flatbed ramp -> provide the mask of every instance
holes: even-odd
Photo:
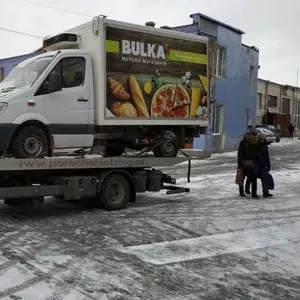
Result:
[[[185,162],[189,162],[189,167],[192,158],[186,157],[164,158],[141,156],[136,156],[132,157],[128,156],[109,158],[97,156],[88,156],[84,157],[60,157],[37,159],[16,159],[14,158],[0,159],[0,199],[3,199],[5,204],[13,206],[31,206],[44,203],[44,197],[52,196],[61,198],[65,200],[87,200],[92,199],[98,204],[104,205],[107,210],[115,210],[125,208],[128,202],[135,202],[137,193],[152,192],[157,192],[163,189],[168,190],[166,194],[189,192],[189,189],[177,187],[175,179],[155,168],[170,167]]]

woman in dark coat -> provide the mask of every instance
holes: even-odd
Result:
[[[273,195],[269,193],[268,179],[267,178],[268,174],[271,169],[271,165],[268,147],[265,135],[261,134],[258,136],[259,142],[258,163],[258,175],[257,177],[261,179],[262,186],[263,192],[263,197],[273,197]],[[247,178],[245,190],[247,194],[250,194],[250,185],[251,183]]]
[[[244,177],[247,177],[250,183],[252,188],[251,190],[253,198],[260,198],[257,194],[257,186],[258,160],[257,162],[258,156],[258,152],[259,148],[257,132],[254,127],[249,127],[248,131],[244,135],[243,139],[240,143],[238,151],[238,168],[242,170]],[[245,197],[243,185],[239,185],[239,190],[240,196]]]

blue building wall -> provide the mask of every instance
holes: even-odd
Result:
[[[221,134],[214,134],[212,126],[208,128],[207,135],[202,136],[194,141],[194,149],[212,150],[227,150],[236,149],[243,134],[248,126],[248,122],[255,123],[256,107],[256,102],[259,52],[252,48],[242,44],[242,36],[243,32],[205,16],[200,14],[192,15],[194,22],[188,27],[187,25],[174,28],[175,30],[190,33],[206,35],[214,39],[217,44],[226,49],[225,77],[215,77],[215,89],[214,104],[211,104],[210,123],[213,124],[213,105],[223,105],[223,129]],[[250,66],[253,66],[252,85],[249,85],[250,79]],[[198,26],[198,30],[195,30],[195,26]],[[249,117],[247,113],[247,108],[249,111]]]
[[[225,78],[216,78],[215,96],[216,104],[221,104],[224,108],[224,121],[223,125],[225,137],[224,148],[233,148],[238,144],[241,137],[247,128],[248,122],[247,109],[249,109],[249,113],[252,120],[251,123],[255,121],[256,107],[257,82],[258,70],[258,53],[249,47],[242,45],[240,36],[226,28],[219,26],[218,31],[217,44],[226,48],[226,59]],[[250,66],[254,66],[253,73],[253,81],[250,87]]]
[[[40,53],[38,52],[33,52],[33,53],[12,57],[1,59],[0,60],[0,68],[3,68],[4,70],[4,77],[5,77],[10,73],[13,68],[21,62],[38,54]]]

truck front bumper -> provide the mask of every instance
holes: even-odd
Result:
[[[17,127],[17,125],[13,124],[0,124],[0,152],[2,152],[6,151],[9,147],[14,133]]]

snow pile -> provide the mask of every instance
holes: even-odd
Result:
[[[284,138],[281,139],[279,143],[273,143],[269,146],[273,148],[285,147],[288,148],[290,146],[299,145],[300,147],[300,141],[297,136],[296,138],[292,139]]]
[[[230,152],[219,153],[213,154],[212,153],[212,157],[210,157],[214,159],[225,158],[236,158],[238,153],[236,152],[238,151],[232,151]]]

